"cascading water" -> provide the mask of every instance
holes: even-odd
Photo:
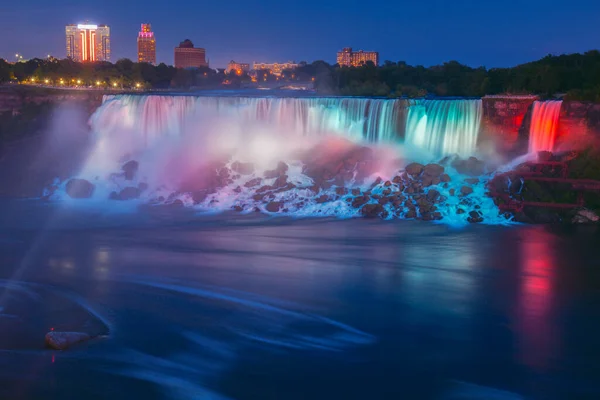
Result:
[[[424,149],[437,156],[452,154],[458,154],[462,156],[468,156],[475,153],[482,115],[482,100],[416,100],[410,105],[407,118],[405,143],[411,146]]]
[[[562,103],[562,100],[554,100],[550,101],[535,101],[533,104],[532,118],[529,133],[529,152],[548,151],[553,151],[555,145],[558,125]]]
[[[120,125],[121,130],[127,131],[135,128],[148,144],[160,136],[183,134],[187,123],[196,124],[203,122],[198,119],[210,117],[235,118],[247,123],[263,122],[284,134],[308,136],[334,133],[359,140],[366,140],[372,142],[397,142],[403,129],[406,100],[396,100],[356,98],[266,98],[230,97],[156,96],[115,95],[117,96],[105,96],[103,105],[92,118],[92,126],[97,133],[115,129]],[[193,114],[198,117],[193,121]]]
[[[97,141],[77,179],[56,184],[46,195],[64,199],[90,197],[98,202],[137,199],[150,204],[178,204],[214,211],[236,210],[243,212],[259,211],[298,216],[326,216],[351,217],[359,215],[409,219],[442,220],[452,224],[485,221],[489,223],[505,223],[492,199],[486,196],[486,178],[472,179],[484,173],[484,167],[476,165],[470,179],[457,172],[452,162],[424,167],[414,163],[407,174],[401,168],[405,163],[401,146],[403,127],[407,128],[407,142],[428,152],[426,157],[456,153],[470,156],[475,149],[482,102],[474,100],[422,100],[412,103],[408,120],[406,116],[408,100],[341,98],[274,98],[117,95],[105,97],[103,104],[89,120]],[[414,160],[415,154],[412,150],[408,158]],[[364,141],[376,144],[365,146]]]

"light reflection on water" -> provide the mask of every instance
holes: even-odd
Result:
[[[558,274],[568,260],[570,268],[585,263],[584,253],[571,253],[557,234],[540,228],[512,228],[472,227],[460,231],[433,224],[408,222],[300,220],[220,217],[191,223],[135,227],[52,231],[36,248],[30,247],[37,235],[19,232],[20,245],[0,243],[3,260],[0,313],[0,348],[14,367],[0,374],[1,391],[17,387],[23,398],[34,398],[42,392],[47,399],[87,393],[104,394],[108,383],[126,391],[146,392],[145,398],[191,398],[203,391],[238,399],[263,399],[274,393],[280,398],[332,398],[332,392],[347,398],[385,398],[443,391],[443,382],[455,379],[517,392],[528,390],[532,373],[545,375],[567,360],[576,370],[590,365],[584,354],[565,352],[561,332],[570,328],[555,317],[562,305],[556,295]],[[42,349],[40,339],[52,323],[75,330],[109,329],[109,337],[63,353],[50,354]],[[68,378],[77,384],[52,386],[51,382]],[[14,330],[13,319],[1,317],[6,314],[20,318],[20,330]],[[15,270],[26,255],[31,261],[15,276]],[[571,293],[565,292],[572,310],[577,308]],[[593,285],[593,280],[580,280],[580,285]],[[506,322],[514,318],[515,322],[507,331]],[[587,364],[576,364],[583,356]]]

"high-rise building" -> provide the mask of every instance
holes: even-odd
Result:
[[[251,66],[247,63],[239,63],[232,60],[228,63],[227,68],[224,73],[230,74],[233,70],[236,74],[240,75],[245,72],[249,72]]]
[[[72,24],[66,26],[66,45],[67,57],[75,61],[81,62],[110,61],[110,28],[105,25],[87,24]]]
[[[152,64],[156,64],[156,43],[154,35],[154,32],[152,32],[150,24],[141,24],[141,29],[138,35],[137,41],[138,53],[138,62],[144,62]]]
[[[284,70],[292,70],[297,68],[299,65],[291,61],[285,63],[260,63],[254,62],[253,69],[257,71],[262,70],[266,70],[270,71],[273,75],[280,76]]]
[[[174,63],[176,68],[193,68],[208,67],[208,63],[206,60],[206,52],[204,48],[195,48],[192,42],[188,39],[185,39],[174,51]]]
[[[357,67],[365,64],[369,61],[373,62],[376,65],[378,65],[379,59],[379,53],[372,51],[365,51],[361,50],[357,51],[353,51],[352,48],[345,48],[337,53],[337,64],[341,66],[353,67]]]

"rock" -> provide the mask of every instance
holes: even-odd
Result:
[[[351,191],[352,195],[355,196],[359,196],[361,194],[361,190],[358,188],[353,188]]]
[[[263,200],[263,199],[265,196],[265,194],[257,193],[259,194],[254,194],[252,197],[254,201],[259,201]]]
[[[278,188],[283,187],[287,184],[287,180],[288,176],[284,174],[285,175],[280,175],[276,180],[273,185],[273,188]]]
[[[244,210],[243,207],[242,207],[238,205],[234,205],[232,209],[237,212],[240,212]]]
[[[393,183],[397,184],[401,184],[403,181],[402,177],[400,176],[395,176],[392,180]]]
[[[378,198],[378,203],[382,205],[388,204],[390,202],[390,198],[388,197],[383,197],[379,199]]]
[[[386,186],[386,188],[391,186],[392,184],[392,182],[388,180],[389,181],[385,181],[384,186],[385,188]]]
[[[264,176],[267,179],[271,179],[280,176],[284,175],[288,170],[288,165],[285,163],[280,161],[277,166],[276,169],[272,170],[265,171]]]
[[[321,204],[327,202],[329,200],[329,196],[327,195],[322,195],[316,199],[316,203],[319,204]]]
[[[483,218],[481,213],[477,211],[471,211],[469,212],[469,216],[467,219],[468,222],[472,223],[476,223],[483,222]]]
[[[453,188],[449,190],[449,194],[450,196],[454,196],[455,194],[455,189]]]
[[[431,201],[429,202],[434,202],[440,198],[440,194],[437,190],[433,189],[430,189],[427,194],[427,200]]]
[[[361,214],[366,217],[369,218],[373,218],[380,217],[384,218],[387,217],[387,213],[384,208],[381,204],[366,204],[362,207],[361,212]]]
[[[440,176],[440,181],[446,183],[451,181],[451,179],[449,175],[445,173]]]
[[[462,208],[458,208],[456,211],[456,214],[459,215],[464,214],[466,211],[463,209]]]
[[[473,193],[473,189],[471,187],[467,186],[462,186],[460,190],[462,195],[466,196],[472,193]]]
[[[65,350],[70,347],[78,343],[92,339],[91,336],[85,333],[79,332],[63,332],[51,331],[46,334],[45,338],[45,342],[46,346],[56,350]]]
[[[264,185],[262,186],[256,190],[256,193],[265,193],[273,189],[273,186],[268,185]]]
[[[432,215],[434,220],[439,220],[443,219],[443,217],[441,213],[439,212],[434,212]]]
[[[231,168],[234,171],[242,175],[249,175],[253,173],[254,171],[254,167],[253,163],[250,162],[246,163],[236,161],[236,162],[232,163]]]
[[[273,202],[269,202],[266,206],[266,210],[269,212],[276,212],[280,211],[283,207],[283,202],[277,202],[271,201]]]
[[[348,189],[344,187],[338,187],[335,189],[335,193],[340,196],[344,196],[348,194]]]
[[[382,193],[383,196],[387,196],[391,194],[392,192],[392,190],[390,189],[385,189]]]
[[[547,151],[539,151],[537,155],[537,158],[538,162],[544,162],[551,161],[553,157],[553,155],[551,152]]]
[[[137,171],[138,171],[139,165],[139,164],[136,160],[132,160],[127,162],[121,168],[124,173],[124,175],[126,180],[133,180]]]
[[[411,209],[406,213],[405,217],[408,219],[413,219],[417,217],[416,211],[415,209]]]
[[[471,185],[478,184],[480,182],[479,178],[467,178],[463,181]]]
[[[451,163],[452,167],[458,172],[465,175],[472,176],[479,176],[484,174],[485,170],[485,166],[483,162],[474,157],[470,157],[470,158],[466,160],[456,159]]]
[[[234,191],[232,192],[236,193],[240,193],[242,192],[242,188],[239,186],[238,186],[232,190]]]
[[[208,195],[208,191],[196,191],[191,193],[192,201],[193,199],[194,204],[198,204],[203,202],[207,197]]]
[[[88,181],[84,179],[72,179],[67,182],[66,187],[66,191],[68,195],[72,198],[80,199],[85,198],[90,198],[95,190],[95,185]]]
[[[432,177],[438,177],[443,173],[444,173],[445,168],[441,165],[432,163],[433,164],[427,164],[423,169],[423,174]]]
[[[358,208],[362,206],[367,203],[370,199],[370,197],[365,195],[366,196],[359,196],[354,198],[352,202],[352,206],[355,208]]]
[[[249,181],[244,184],[245,187],[248,188],[254,187],[260,185],[260,184],[262,181],[262,179],[260,178],[255,178]]]
[[[138,187],[125,187],[118,195],[118,200],[122,200],[124,201],[139,198],[141,191]]]
[[[417,177],[420,176],[423,171],[424,167],[422,164],[418,163],[411,163],[406,166],[405,170],[409,175],[413,177]]]
[[[597,214],[590,210],[585,209],[581,209],[576,212],[576,213],[571,222],[575,224],[583,224],[598,223],[599,220],[600,222],[600,218]]]

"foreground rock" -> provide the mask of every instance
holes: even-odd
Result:
[[[88,181],[84,179],[72,179],[67,182],[65,190],[67,194],[72,198],[79,199],[88,198],[92,197],[95,189],[95,185]]]
[[[52,331],[47,333],[45,337],[45,343],[47,347],[57,350],[65,350],[74,345],[91,339],[91,336],[85,333],[77,332],[62,332]]]
[[[590,210],[585,209],[581,209],[576,211],[576,213],[572,219],[571,222],[575,224],[594,224],[600,222],[600,217],[594,212]]]

